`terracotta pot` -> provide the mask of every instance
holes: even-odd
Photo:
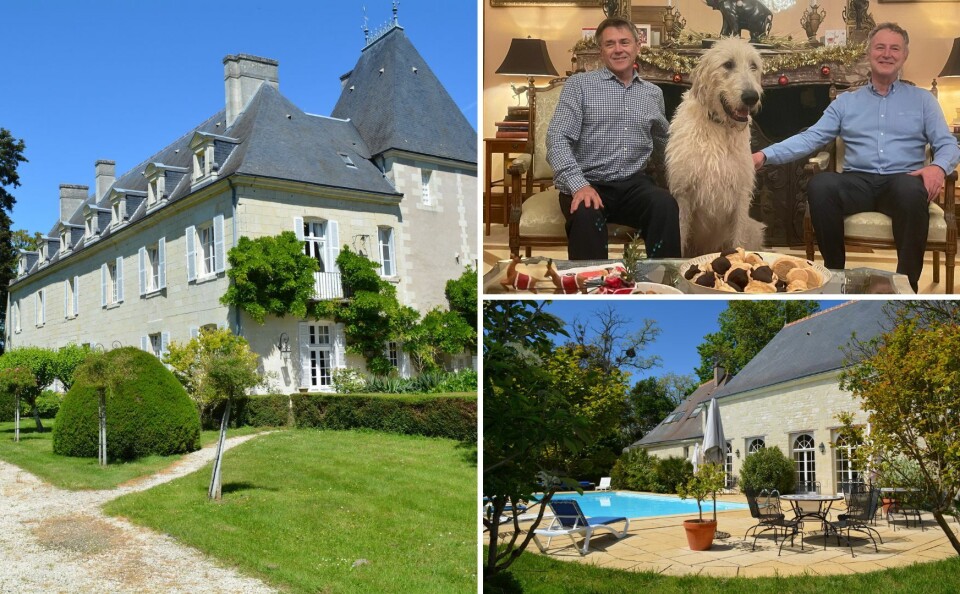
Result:
[[[713,520],[702,521],[698,520],[686,520],[683,522],[690,550],[698,551],[708,550],[712,547],[712,543],[716,530],[717,522]]]
[[[881,501],[884,518],[888,516],[891,506],[895,503],[895,499],[891,498],[883,497]]]

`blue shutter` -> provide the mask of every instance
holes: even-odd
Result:
[[[219,273],[225,271],[225,258],[224,235],[224,219],[223,215],[215,215],[213,222],[215,265],[214,272]]]
[[[161,237],[158,242],[158,271],[159,279],[157,288],[162,289],[166,288],[165,263],[165,237]]]
[[[104,262],[101,267],[101,307],[106,307],[108,301],[107,296],[108,286],[108,265]]]
[[[123,257],[119,257],[116,259],[117,283],[117,303],[124,302],[123,268]]]
[[[188,282],[196,280],[196,259],[195,242],[196,232],[194,226],[190,226],[185,229],[186,249]]]
[[[146,266],[147,255],[145,246],[138,249],[139,277],[139,296],[142,297],[146,294],[146,286],[147,264]]]
[[[329,257],[329,269],[333,272],[340,272],[336,261],[340,252],[339,231],[337,221],[332,220],[328,220],[326,224],[327,231],[326,236],[327,250]]]

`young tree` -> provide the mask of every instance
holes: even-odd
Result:
[[[37,347],[22,347],[7,351],[0,358],[0,369],[4,369],[16,367],[22,367],[30,370],[35,379],[35,384],[31,387],[24,389],[21,394],[22,399],[32,407],[32,411],[38,432],[42,432],[44,428],[39,415],[39,410],[36,405],[36,400],[44,388],[50,384],[56,377],[55,373],[57,356],[55,351],[49,349]]]
[[[36,387],[36,380],[32,372],[27,367],[9,367],[11,368],[0,369],[0,392],[8,396],[12,396],[15,402],[15,424],[14,441],[19,443],[20,425],[20,409],[21,395],[26,392]]]
[[[13,242],[10,215],[17,200],[7,188],[17,188],[20,184],[17,169],[20,163],[28,161],[24,155],[25,145],[22,139],[15,139],[9,130],[0,127],[0,303],[7,304],[8,284],[15,278],[18,254]],[[6,306],[0,309],[0,329],[6,329]],[[0,355],[5,349],[4,337],[6,332],[0,332]]]
[[[784,300],[760,300],[756,301],[732,300],[719,317],[720,331],[706,335],[703,343],[697,347],[702,362],[695,372],[702,383],[713,378],[715,362],[722,364],[729,374],[736,374],[788,323],[801,319],[819,310],[819,305],[816,301]]]
[[[78,378],[92,386],[96,390],[98,398],[98,464],[105,467],[108,463],[107,450],[106,398],[107,392],[111,387],[118,373],[123,372],[112,368],[103,352],[86,352],[84,358],[87,364],[82,367],[75,366],[69,370],[70,383],[73,383],[74,371],[77,371]],[[70,351],[65,360],[70,361],[74,358],[69,355],[76,355],[76,351]]]
[[[92,352],[88,346],[83,346],[72,343],[62,347],[57,350],[53,366],[53,372],[55,376],[64,386],[64,388],[67,392],[73,386],[74,374],[77,369]]]
[[[854,341],[847,351],[848,358],[857,362],[841,372],[841,388],[853,393],[868,416],[870,431],[868,435],[861,426],[855,426],[852,412],[839,415],[846,434],[857,443],[856,458],[861,468],[885,471],[905,466],[901,463],[905,458],[919,470],[909,487],[915,488],[956,551],[960,555],[960,540],[945,518],[945,514],[956,514],[956,501],[960,492],[960,434],[955,430],[960,424],[960,328],[957,324],[958,304],[910,303],[892,303],[888,311],[893,326],[890,330],[867,342]],[[895,477],[901,483],[912,480],[910,476]]]
[[[222,418],[216,456],[207,497],[219,501],[222,497],[222,460],[232,401],[242,396],[250,389],[260,383],[261,379],[257,371],[257,355],[246,348],[231,352],[216,352],[209,358],[206,367],[206,377],[211,389],[227,401]]]
[[[477,293],[478,279],[477,271],[469,266],[458,279],[448,280],[445,287],[445,295],[448,301],[450,311],[459,314],[468,325],[476,332],[477,326],[477,309],[478,297]]]

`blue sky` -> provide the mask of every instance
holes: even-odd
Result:
[[[669,372],[694,375],[694,369],[701,363],[696,349],[706,335],[719,330],[718,316],[727,306],[727,300],[590,300],[557,300],[546,306],[545,310],[570,323],[575,318],[585,319],[599,311],[603,311],[609,305],[613,305],[621,316],[636,323],[638,329],[644,319],[655,320],[662,333],[644,352],[645,356],[656,355],[662,357],[662,365],[649,371],[647,376],[659,376]],[[842,302],[821,300],[820,305],[821,310],[835,306]],[[643,376],[634,376],[631,381],[640,380]]]
[[[115,159],[118,176],[224,107],[223,57],[229,54],[247,53],[279,60],[280,91],[304,111],[329,116],[339,95],[339,76],[353,69],[364,43],[362,28],[365,6],[370,30],[375,30],[392,19],[392,0],[315,1],[301,0],[190,2],[182,0],[51,0],[5,2],[2,13],[4,44],[8,49],[0,92],[0,125],[25,142],[27,162],[19,167],[21,187],[9,189],[18,200],[13,213],[13,229],[48,232],[57,221],[60,183],[93,185],[95,160]],[[477,2],[440,0],[402,0],[398,22],[476,130],[477,126]]]

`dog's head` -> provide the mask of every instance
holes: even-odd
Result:
[[[719,41],[701,57],[700,61],[692,73],[691,93],[696,100],[709,110],[714,118],[719,118],[730,124],[749,124],[750,116],[758,111],[763,90],[761,82],[762,68],[762,60],[756,49],[746,41],[739,38],[724,38]]]

